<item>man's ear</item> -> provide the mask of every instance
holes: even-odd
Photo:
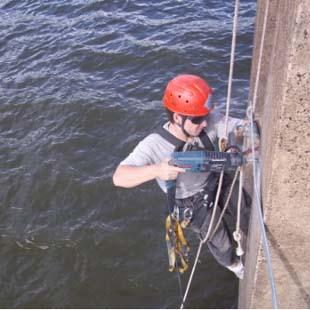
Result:
[[[181,125],[182,119],[182,118],[178,113],[174,113],[173,116],[174,122],[177,124]]]

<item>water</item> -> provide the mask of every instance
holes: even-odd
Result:
[[[0,5],[0,201],[0,306],[8,308],[84,308],[172,308],[180,306],[176,276],[167,272],[168,264],[164,236],[164,197],[153,182],[133,190],[117,189],[112,186],[111,176],[118,163],[136,144],[139,140],[161,124],[164,114],[161,104],[162,93],[168,80],[182,72],[198,74],[206,78],[215,90],[214,100],[223,108],[227,89],[233,10],[234,1],[200,0],[117,1],[1,0]],[[205,248],[191,287],[187,306],[193,308],[236,308],[238,283],[232,274],[217,264]],[[256,5],[254,0],[245,0],[241,3],[236,55],[235,76],[232,103],[232,115],[243,117],[248,93]],[[197,247],[197,240],[190,235],[193,257]],[[182,277],[184,287],[189,274]]]

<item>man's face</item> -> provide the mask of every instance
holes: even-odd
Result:
[[[199,135],[203,129],[207,126],[207,122],[205,118],[206,117],[191,117],[193,118],[188,118],[186,119],[184,125],[184,129],[191,135],[189,136],[195,137],[199,136]]]

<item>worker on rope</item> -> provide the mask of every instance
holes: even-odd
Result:
[[[183,74],[176,77],[169,82],[163,95],[163,104],[166,109],[169,121],[156,131],[143,139],[117,168],[113,176],[113,181],[116,186],[131,188],[151,180],[156,180],[163,191],[167,193],[167,181],[176,180],[176,184],[174,205],[169,210],[170,214],[166,221],[166,240],[181,256],[181,271],[187,268],[186,254],[188,247],[180,227],[187,227],[199,234],[202,239],[206,236],[210,222],[218,181],[218,176],[212,172],[190,172],[183,168],[170,165],[169,161],[174,151],[195,151],[200,150],[219,151],[219,141],[223,142],[224,130],[224,117],[212,109],[211,103],[212,89],[205,80],[195,75]],[[210,251],[218,262],[233,272],[237,277],[243,279],[244,266],[233,250],[231,234],[225,222],[221,221],[218,228],[207,243]],[[235,145],[242,136],[242,120],[229,117],[229,134]],[[240,228],[243,233],[247,234],[248,219],[250,200],[247,194],[243,190],[242,208]],[[234,188],[227,212],[229,216],[235,220],[238,195],[238,184]],[[222,208],[227,198],[231,178],[229,175],[225,175],[219,204]],[[172,222],[182,225],[174,225],[174,232],[177,239],[173,241],[169,235],[169,230]],[[175,258],[169,255],[170,270],[174,268]],[[219,218],[221,210],[217,209],[215,221]]]

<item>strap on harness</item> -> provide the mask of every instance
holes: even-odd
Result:
[[[175,146],[174,152],[178,152],[182,150],[185,144],[185,142],[179,139],[173,135],[167,130],[162,126],[155,132],[158,134],[169,142]],[[174,209],[175,204],[176,184],[176,180],[172,180],[174,181],[168,181],[166,182],[167,192],[167,203],[169,212],[172,214]],[[206,151],[215,151],[215,148],[209,137],[205,131],[203,129],[199,136],[199,138],[203,144]]]
[[[179,139],[173,135],[167,130],[163,127],[161,126],[155,133],[159,134],[162,137],[175,146],[174,152],[178,152],[182,150],[186,142]],[[215,148],[208,135],[205,130],[204,131],[203,129],[198,138],[199,138],[204,146],[205,150],[210,151],[215,151]]]
[[[173,213],[175,205],[176,184],[176,180],[166,181],[167,193],[167,204],[168,214],[165,225],[166,231],[166,242],[168,251],[169,265],[169,271],[171,272],[177,270],[177,268],[180,273],[184,273],[188,268],[188,260],[189,252],[190,248],[185,238],[182,227],[181,223],[173,217]],[[179,139],[173,135],[167,130],[162,126],[155,132],[158,134],[169,142],[175,146],[174,152],[182,151],[186,142]],[[205,150],[212,151],[216,150],[214,146],[206,132],[203,130],[199,136],[199,138],[204,146]]]

